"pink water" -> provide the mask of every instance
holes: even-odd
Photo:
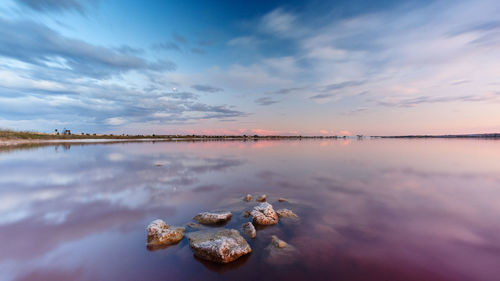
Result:
[[[377,139],[373,140],[328,140],[223,142],[135,143],[47,146],[23,150],[0,151],[0,280],[280,280],[500,280],[500,141],[480,140],[434,139],[427,140]],[[242,203],[241,198],[248,193],[257,195],[265,193],[275,208],[290,208],[301,217],[299,224],[283,221],[277,225],[258,230],[257,239],[248,241],[254,252],[232,264],[221,266],[195,258],[186,240],[162,250],[150,251],[146,248],[145,226],[158,217],[173,225],[185,225],[199,211],[230,210],[235,215],[225,227],[238,229],[247,219],[240,215],[256,203]],[[271,235],[277,235],[300,251],[294,260],[281,265],[269,260],[264,249],[269,243]],[[290,203],[277,203],[279,197],[288,198]]]

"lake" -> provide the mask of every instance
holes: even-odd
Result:
[[[46,145],[0,151],[0,280],[321,280],[499,280],[500,270],[500,141],[471,139],[394,139],[340,140],[321,140],[162,142]],[[172,225],[185,226],[199,211],[230,210],[234,216],[225,227],[239,229],[248,219],[241,214],[258,203],[241,200],[248,193],[256,196],[264,193],[275,209],[289,208],[299,215],[300,221],[280,220],[280,224],[258,229],[256,239],[247,239],[253,252],[231,264],[219,265],[195,258],[186,238],[176,245],[151,252],[146,246],[146,226],[157,217]],[[270,243],[271,235],[275,235],[297,248],[298,254],[288,262],[282,263],[269,258],[264,250]],[[290,202],[277,202],[281,196]]]

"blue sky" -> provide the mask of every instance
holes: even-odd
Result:
[[[44,0],[5,0],[0,5],[0,128],[51,132],[66,127],[75,132],[119,133],[285,134],[324,135],[355,134],[425,134],[487,132],[500,131],[500,2],[490,0],[470,1],[163,1]]]

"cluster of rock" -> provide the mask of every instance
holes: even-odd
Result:
[[[189,244],[196,256],[203,259],[218,263],[229,263],[253,251],[245,238],[241,236],[239,231],[234,229],[220,229],[218,230],[200,230],[189,233],[188,236]],[[252,239],[256,237],[257,233],[254,225],[272,225],[277,224],[280,218],[298,218],[298,216],[288,209],[282,209],[275,211],[272,205],[266,202],[266,195],[261,195],[255,200],[262,203],[254,207],[252,211],[244,215],[245,217],[252,216],[252,222],[247,222],[242,225],[242,232],[248,237]],[[148,236],[147,240],[148,246],[168,246],[179,242],[184,236],[185,227],[170,227],[162,220],[158,219],[149,224],[147,228]],[[208,225],[217,225],[223,224],[230,220],[232,216],[232,212],[201,212],[193,218],[197,223]],[[272,236],[271,244],[266,248],[270,255],[283,259],[296,252],[295,248],[275,236]],[[198,229],[201,225],[191,222],[187,226],[194,229]],[[252,200],[252,195],[248,194],[242,200],[249,202]],[[287,199],[280,198],[279,202],[285,202]]]

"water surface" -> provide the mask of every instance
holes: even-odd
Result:
[[[74,145],[52,145],[0,151],[0,280],[264,280],[269,279],[308,280],[498,280],[500,272],[500,141],[443,139],[410,140],[406,139],[377,139],[373,140],[336,140],[169,142]],[[173,225],[185,225],[199,211],[233,210],[233,218],[225,227],[239,228],[247,219],[240,214],[257,203],[243,203],[241,199],[247,192],[256,195],[265,193],[275,208],[290,208],[301,217],[299,223],[282,220],[278,225],[259,229],[256,240],[248,240],[254,252],[234,263],[222,266],[196,259],[186,240],[165,249],[154,251],[147,250],[145,226],[158,217]],[[277,235],[298,249],[297,260],[283,265],[267,258],[264,248],[269,244],[271,235]],[[290,203],[277,203],[279,197],[288,198]]]

